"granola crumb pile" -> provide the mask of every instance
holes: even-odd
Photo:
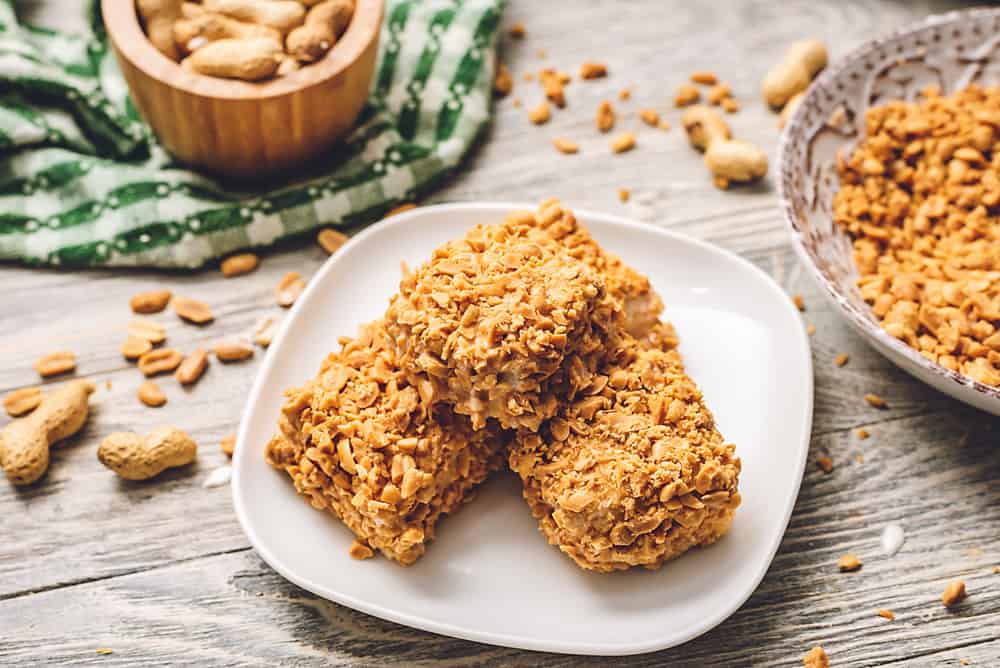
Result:
[[[514,212],[498,224],[476,226],[461,239],[441,245],[427,262],[405,274],[382,319],[362,327],[356,338],[342,337],[339,351],[329,354],[315,379],[287,391],[278,429],[265,451],[268,463],[289,475],[298,491],[316,508],[337,515],[357,536],[348,553],[361,561],[379,552],[405,566],[422,556],[441,516],[457,509],[489,474],[506,464],[524,480],[524,494],[545,536],[584,568],[606,572],[640,565],[651,569],[693,547],[712,543],[728,529],[740,500],[737,485],[741,465],[733,445],[725,443],[697,387],[684,371],[673,326],[659,319],[664,305],[647,278],[602,249],[570,211],[553,198],[534,211]]]
[[[860,291],[887,332],[911,346],[928,359],[986,385],[1000,386],[1000,239],[1000,151],[993,150],[1000,136],[1000,88],[969,87],[947,97],[930,88],[915,102],[893,102],[869,110],[866,119],[866,137],[851,156],[837,160],[841,187],[834,201],[834,220],[852,237]]]

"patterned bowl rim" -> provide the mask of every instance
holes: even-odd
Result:
[[[814,278],[823,288],[830,299],[853,325],[862,330],[878,342],[921,368],[955,384],[969,388],[1000,403],[1000,387],[989,386],[946,368],[922,356],[914,349],[889,334],[870,320],[867,315],[851,303],[838,282],[827,276],[820,268],[815,255],[806,245],[789,196],[795,189],[791,182],[793,154],[790,138],[805,122],[805,114],[810,102],[817,105],[820,92],[832,84],[855,62],[883,46],[887,42],[926,29],[986,17],[1000,17],[1000,8],[981,8],[953,11],[930,16],[918,22],[909,24],[861,44],[826,68],[812,83],[780,136],[778,150],[780,173],[777,185],[781,211],[795,250]]]

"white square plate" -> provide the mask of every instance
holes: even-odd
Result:
[[[665,648],[690,640],[725,620],[749,597],[769,567],[793,508],[807,456],[813,401],[811,355],[801,320],[787,295],[766,274],[736,255],[665,230],[604,215],[576,212],[598,242],[651,279],[667,306],[665,315],[677,328],[688,371],[701,388],[725,438],[735,444],[744,464],[740,487],[743,499],[730,532],[712,547],[692,552],[658,570],[600,574],[583,571],[544,539],[521,496],[518,479],[506,472],[483,485],[476,499],[439,525],[438,537],[418,563],[406,569],[381,557],[359,563],[347,555],[352,535],[337,519],[313,509],[296,494],[288,476],[267,466],[262,452],[274,431],[284,389],[312,377],[340,335],[354,335],[360,324],[380,317],[398,285],[401,259],[416,267],[440,244],[463,235],[474,224],[498,222],[509,210],[534,208],[507,204],[454,204],[420,208],[391,218],[357,235],[321,268],[282,325],[252,389],[239,432],[232,484],[237,517],[260,556],[281,575],[315,594],[366,613],[420,629],[481,642],[533,650],[606,655],[641,653]]]

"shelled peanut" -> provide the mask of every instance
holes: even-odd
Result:
[[[355,10],[355,0],[202,0],[186,2],[179,0],[136,0],[136,7],[147,35],[153,45],[167,57],[180,62],[184,69],[204,75],[250,81],[259,81],[290,73],[304,65],[318,61],[332,48],[347,29]]]

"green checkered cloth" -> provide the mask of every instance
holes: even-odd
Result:
[[[497,34],[504,0],[387,0],[378,61],[370,97],[350,136],[325,159],[321,177],[304,178],[268,192],[234,192],[207,176],[182,168],[159,145],[127,97],[127,88],[108,46],[98,12],[90,9],[90,34],[63,34],[18,23],[11,0],[0,0],[0,259],[40,265],[195,268],[237,249],[265,246],[325,225],[344,227],[373,222],[400,203],[412,201],[435,187],[456,166],[489,120]]]

